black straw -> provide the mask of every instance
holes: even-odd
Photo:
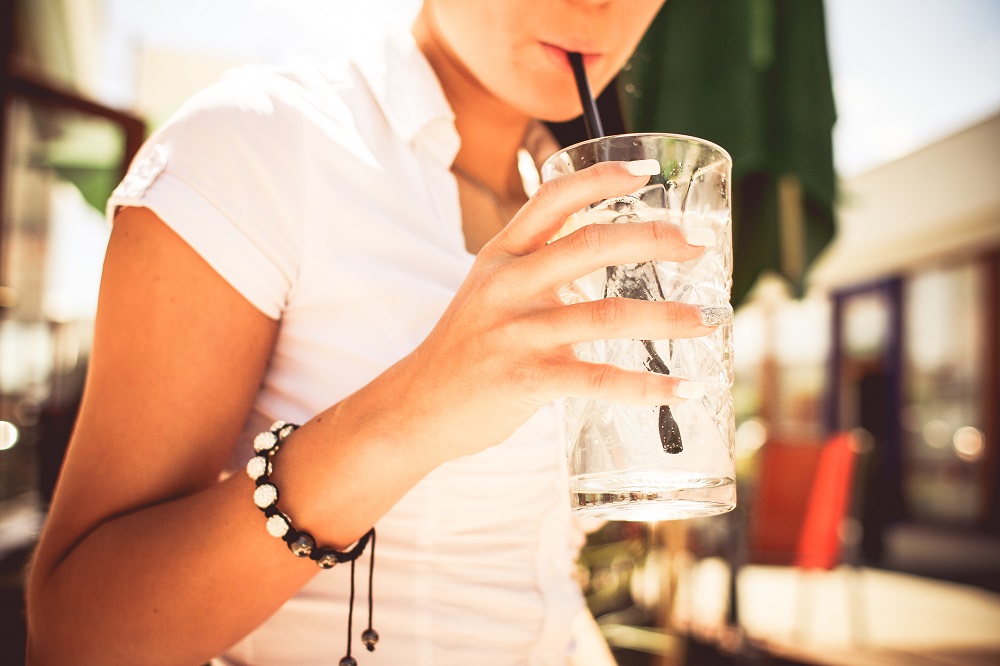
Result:
[[[589,139],[604,137],[604,132],[593,95],[588,81],[581,54],[576,52],[569,52],[568,57],[573,70],[578,91],[583,111],[585,127]]]

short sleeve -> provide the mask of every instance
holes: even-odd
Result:
[[[109,219],[122,206],[141,206],[153,211],[256,308],[271,319],[279,319],[299,272],[302,231],[303,114],[293,105],[294,96],[283,89],[292,84],[275,73],[244,68],[195,96],[145,143],[107,205]]]

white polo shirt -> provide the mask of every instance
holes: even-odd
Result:
[[[302,423],[372,380],[426,338],[469,271],[474,258],[465,250],[456,182],[449,169],[460,145],[451,110],[431,68],[409,34],[396,34],[353,58],[311,69],[242,68],[195,97],[147,142],[109,203],[109,214],[123,205],[148,207],[167,223],[256,308],[281,322],[277,345],[231,468],[241,470],[251,453],[251,437],[276,418]],[[367,621],[363,594],[359,594],[354,636],[355,656],[363,666],[565,664],[571,648],[570,624],[584,603],[573,573],[583,533],[574,526],[569,509],[561,417],[555,406],[541,410],[508,440],[481,453],[447,463],[423,479],[378,524],[373,623],[382,638],[374,654],[364,650],[358,638]],[[350,568],[344,565],[318,575],[259,628],[225,653],[233,664],[305,666],[336,663],[344,655]],[[367,580],[368,556],[358,560],[359,590]]]

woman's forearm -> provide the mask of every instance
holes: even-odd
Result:
[[[43,542],[31,576],[29,595],[29,660],[32,665],[65,664],[198,664],[214,657],[254,629],[321,570],[311,560],[294,558],[282,541],[267,534],[263,516],[252,500],[254,483],[240,471],[227,480],[188,495],[149,506],[104,521],[56,559]],[[298,528],[312,532],[321,544],[341,548],[356,540],[431,468],[411,447],[364,433],[349,434],[330,409],[290,436],[275,459],[272,478],[281,491],[280,505]]]
[[[29,589],[29,663],[37,665],[60,664],[201,664],[259,624],[316,572],[289,554],[282,543],[270,537],[262,527],[259,512],[248,499],[254,485],[246,476],[233,478],[200,492],[128,513],[102,523],[80,541],[56,564],[41,560],[35,563]]]

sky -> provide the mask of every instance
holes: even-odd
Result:
[[[836,167],[843,178],[858,175],[1000,112],[1000,0],[826,0],[828,38],[838,115],[834,138]],[[415,10],[414,0],[148,0],[105,0],[111,29],[106,41],[110,63],[126,63],[130,59],[117,57],[143,40],[155,46],[259,60],[281,60],[290,57],[295,49],[333,51],[357,38],[356,22],[370,20],[373,11],[385,11],[407,16]],[[109,84],[108,99],[127,103],[134,73],[121,71]]]
[[[827,28],[838,116],[835,134],[836,163],[842,175],[852,175],[899,157],[1000,111],[1000,0],[826,0]]]

